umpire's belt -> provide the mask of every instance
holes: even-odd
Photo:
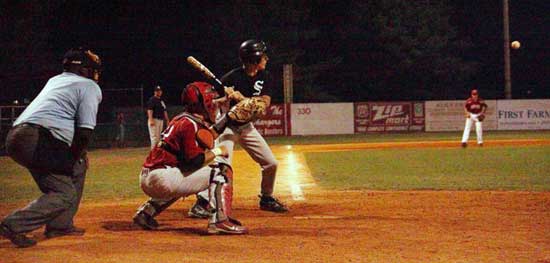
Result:
[[[18,128],[22,127],[21,128],[25,127],[36,128],[34,129],[44,130],[50,132],[46,128],[40,125],[32,123],[22,123],[20,124],[19,124],[13,127],[14,128]]]

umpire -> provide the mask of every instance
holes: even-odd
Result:
[[[96,121],[98,106],[102,99],[102,93],[97,83],[101,72],[100,58],[87,48],[76,48],[66,52],[63,59],[64,72],[50,79],[39,94],[14,123],[6,138],[6,149],[9,156],[29,170],[34,180],[43,194],[25,207],[11,213],[0,224],[0,234],[19,247],[29,247],[35,245],[36,241],[27,237],[26,233],[45,225],[45,237],[50,238],[67,235],[83,235],[85,230],[74,226],[73,219],[77,211],[82,195],[85,177],[88,166],[87,149]]]

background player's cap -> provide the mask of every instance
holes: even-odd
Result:
[[[158,84],[154,89],[154,91],[162,91],[162,89]]]
[[[478,93],[477,89],[473,89],[471,92],[471,95],[478,95]]]

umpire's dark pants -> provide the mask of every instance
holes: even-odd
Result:
[[[87,166],[86,160],[75,162],[68,145],[52,136],[48,130],[40,126],[32,124],[22,124],[10,129],[6,139],[6,149],[9,156],[28,169],[39,187],[43,195],[30,203],[25,207],[15,211],[5,218],[2,223],[15,233],[26,233],[45,225],[47,230],[65,230],[73,227],[73,219],[77,211],[82,195]]]

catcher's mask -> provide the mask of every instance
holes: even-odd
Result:
[[[267,51],[267,46],[263,41],[254,39],[244,41],[239,48],[239,57],[242,63],[251,64],[258,64],[261,58]]]
[[[98,83],[102,68],[101,60],[98,55],[94,53],[89,49],[82,47],[71,49],[66,52],[63,58],[62,64],[65,71],[71,71],[93,80]]]
[[[212,85],[208,83],[204,82],[194,82],[187,85],[183,91],[181,97],[182,103],[185,107],[185,110],[190,113],[195,113],[201,115],[208,121],[214,123],[218,107],[213,103],[214,99],[218,97],[218,93],[217,93]]]

